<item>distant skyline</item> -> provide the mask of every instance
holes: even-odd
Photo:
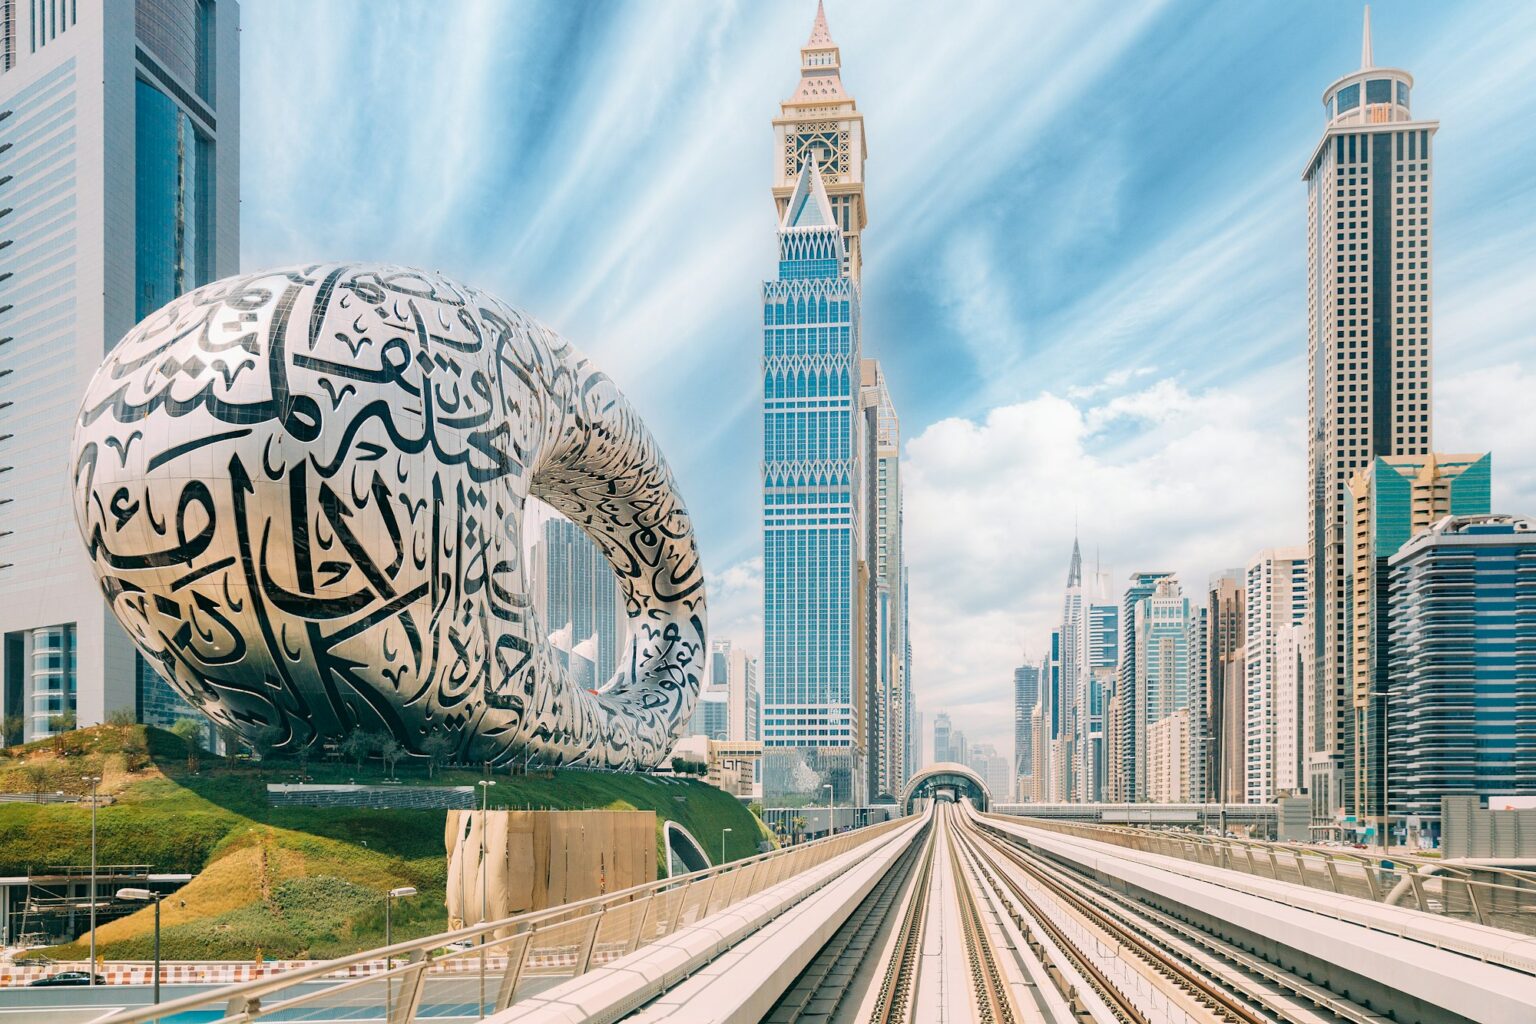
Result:
[[[1025,647],[1037,659],[1057,614],[1075,519],[1087,562],[1112,568],[1117,588],[1134,569],[1175,570],[1189,592],[1265,547],[1305,544],[1305,160],[1324,128],[1323,88],[1359,64],[1361,5],[1349,3],[900,4],[828,0],[827,16],[843,56],[843,79],[867,119],[869,226],[864,236],[864,352],[881,360],[902,423],[915,697],[926,718],[943,709],[973,741],[1011,750],[1013,671]],[[710,583],[712,635],[761,652],[759,288],[774,266],[771,119],[792,90],[815,1],[767,4],[695,2],[316,5],[295,0],[242,6],[242,268],[348,256],[436,268],[519,303],[596,358],[645,416],[672,463],[698,528]],[[1536,111],[1536,4],[1388,2],[1373,7],[1375,62],[1413,73],[1415,115],[1440,120],[1435,185],[1435,448],[1494,452],[1494,511],[1536,514],[1536,373],[1530,338],[1536,317],[1536,139],[1520,128]]]

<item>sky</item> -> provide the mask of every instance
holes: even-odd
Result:
[[[1323,129],[1322,90],[1359,66],[1361,6],[1351,2],[911,2],[828,0],[827,18],[868,134],[863,347],[882,362],[900,417],[915,700],[928,719],[943,709],[970,738],[1012,751],[1012,668],[1039,655],[1058,616],[1072,541],[1120,587],[1132,570],[1176,570],[1189,593],[1266,547],[1305,543],[1306,204],[1301,172]],[[242,268],[339,258],[393,262],[439,270],[526,309],[590,355],[624,390],[659,440],[690,506],[708,574],[711,635],[761,650],[760,284],[774,273],[773,118],[794,89],[815,0],[647,0],[381,3],[248,0],[242,6]],[[1415,75],[1414,116],[1439,120],[1433,193],[1435,449],[1494,452],[1494,511],[1536,513],[1536,61],[1536,4],[1389,1],[1373,5],[1374,61]]]

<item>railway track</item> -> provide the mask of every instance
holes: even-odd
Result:
[[[1283,970],[1224,944],[1186,923],[1037,854],[962,805],[939,802],[924,829],[762,1020],[777,1024],[1040,1024],[1387,1024],[1384,1019]]]

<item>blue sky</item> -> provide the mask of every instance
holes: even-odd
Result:
[[[1343,2],[894,3],[829,0],[827,16],[869,137],[863,343],[884,364],[902,421],[916,690],[925,711],[947,709],[970,735],[1010,749],[1012,665],[1042,647],[1058,605],[1073,529],[1118,584],[1134,569],[1171,568],[1197,593],[1212,570],[1241,564],[1262,547],[1305,542],[1305,198],[1299,174],[1322,129],[1321,91],[1360,63],[1360,5]],[[772,118],[793,89],[815,2],[316,3],[247,0],[242,9],[242,261],[245,269],[326,257],[384,260],[440,269],[529,310],[594,357],[637,404],[668,454],[693,511],[711,581],[712,631],[760,647],[759,286],[773,270]],[[1436,448],[1494,451],[1496,510],[1536,514],[1536,364],[1536,131],[1536,3],[1401,2],[1374,5],[1375,62],[1415,74],[1414,114],[1440,120],[1434,189]]]

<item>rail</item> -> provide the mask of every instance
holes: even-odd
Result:
[[[518,999],[615,960],[830,859],[873,840],[909,820],[896,820],[688,874],[545,910],[525,913],[290,970],[272,977],[246,982],[156,1005],[125,1010],[100,1019],[97,1024],[140,1024],[197,1011],[208,1024],[245,1024],[279,1015],[292,1020],[298,1008],[332,1010],[383,1009],[385,1024],[405,1024],[441,1016],[482,1017],[505,1009]],[[223,1012],[223,1017],[207,1018],[208,1012]],[[372,970],[379,960],[385,969]]]
[[[998,818],[1066,835],[1239,872],[1336,894],[1354,896],[1386,905],[1399,905],[1444,917],[1456,918],[1526,935],[1536,935],[1536,871],[1411,856],[1384,856],[1361,850],[1337,850],[1304,845],[1242,840],[1117,826],[1070,823],[1011,815]]]

